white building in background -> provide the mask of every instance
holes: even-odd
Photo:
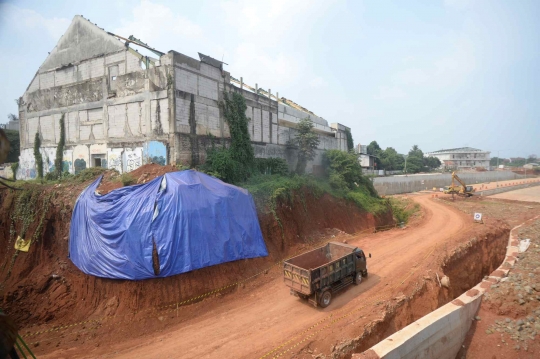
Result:
[[[424,155],[438,158],[441,162],[441,167],[447,169],[456,169],[460,170],[471,169],[478,169],[482,168],[488,170],[490,169],[490,152],[468,147],[461,147],[463,148],[445,149],[427,153]]]

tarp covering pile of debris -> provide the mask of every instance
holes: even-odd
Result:
[[[223,182],[195,170],[168,173],[145,184],[120,188],[105,195],[95,194],[102,178],[98,179],[84,190],[78,199],[73,212],[70,230],[69,257],[80,270],[87,274],[107,278],[136,280],[159,277],[166,277],[225,262],[268,255],[259,224],[253,199],[246,190]],[[156,266],[156,250],[159,270]]]

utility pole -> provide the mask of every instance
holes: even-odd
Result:
[[[405,160],[405,166],[404,170],[406,176],[407,174],[407,159],[408,155],[403,155],[403,156]]]
[[[499,169],[499,157],[500,151],[497,151],[497,164],[496,171],[500,170]],[[497,189],[499,185],[498,184],[498,172],[496,172],[496,187]]]

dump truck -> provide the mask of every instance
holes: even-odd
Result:
[[[290,288],[290,294],[306,300],[315,306],[327,307],[331,303],[332,297],[335,293],[352,283],[360,284],[368,275],[366,256],[362,250],[354,246],[336,242],[330,242],[324,246],[299,255],[284,261],[283,267],[285,284]]]

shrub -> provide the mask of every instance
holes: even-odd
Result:
[[[136,182],[132,175],[129,173],[123,173],[120,177],[121,183],[122,181],[123,186],[129,186],[135,184]]]
[[[16,180],[16,177],[19,166],[19,163],[17,162],[11,164],[11,169],[13,173],[13,180]]]
[[[93,167],[85,169],[84,169],[74,176],[73,175],[74,180],[78,181],[79,182],[84,182],[89,180],[93,180],[104,173],[106,170],[105,168],[97,167]]]
[[[285,176],[289,174],[288,164],[286,160],[281,158],[274,158],[255,158],[255,165],[257,169],[261,174],[265,174],[270,175],[276,174]]]

